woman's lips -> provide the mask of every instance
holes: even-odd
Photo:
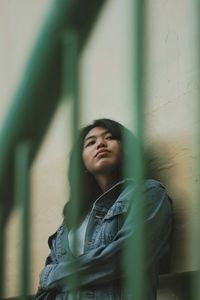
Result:
[[[101,150],[96,153],[95,157],[98,157],[105,154],[109,153],[110,151],[103,149],[105,150]]]

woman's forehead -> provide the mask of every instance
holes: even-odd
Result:
[[[88,140],[90,138],[96,137],[104,135],[109,132],[109,130],[105,128],[98,126],[99,127],[95,127],[90,130],[87,134],[84,139],[84,141]]]

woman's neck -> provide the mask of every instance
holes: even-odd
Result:
[[[109,176],[98,174],[100,175],[96,175],[95,178],[99,186],[102,191],[103,192],[107,191],[112,185],[118,181],[120,177],[119,178],[119,174],[114,174],[113,176],[107,175]]]

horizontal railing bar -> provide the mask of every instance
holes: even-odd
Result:
[[[81,0],[61,0],[54,1],[47,19],[45,20],[42,31],[38,38],[36,45],[33,49],[16,92],[2,128],[0,130],[0,201],[10,203],[13,197],[13,193],[8,194],[7,187],[11,187],[13,179],[14,166],[13,166],[15,146],[20,140],[31,139],[34,144],[31,155],[33,159],[43,138],[49,123],[55,111],[61,96],[62,56],[62,33],[71,26],[81,31],[80,52],[83,46],[102,5],[106,0],[93,1],[89,0],[84,0],[84,9],[80,10],[83,4]],[[8,204],[8,212],[11,208]],[[4,213],[6,218],[8,213]],[[75,14],[77,9],[78,15]]]

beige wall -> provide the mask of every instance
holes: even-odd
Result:
[[[147,35],[145,42],[147,61],[145,72],[145,82],[144,86],[145,94],[146,141],[151,157],[151,166],[157,179],[161,179],[166,186],[174,202],[174,210],[176,223],[174,247],[174,256],[172,270],[177,271],[196,269],[196,258],[194,254],[191,255],[195,241],[193,225],[196,214],[196,199],[194,193],[196,182],[194,168],[196,161],[195,144],[194,144],[197,122],[195,100],[197,96],[197,69],[195,61],[196,36],[195,27],[195,6],[193,1],[182,0],[160,1],[147,1],[147,14],[146,25]],[[130,50],[131,46],[130,31],[131,1],[119,1],[109,1],[84,54],[81,61],[82,79],[81,85],[82,93],[82,103],[83,121],[89,121],[98,117],[110,117],[116,119],[131,128],[133,122],[132,117],[132,82],[130,66]]]
[[[176,223],[172,271],[192,270],[196,268],[195,254],[191,254],[195,240],[193,224],[196,214],[196,200],[194,191],[198,182],[194,170],[197,159],[194,143],[197,123],[195,114],[196,110],[195,101],[197,90],[197,68],[195,62],[195,33],[194,26],[195,12],[194,1],[186,0],[153,0],[147,1],[148,7],[147,29],[148,37],[146,41],[147,65],[145,72],[145,91],[146,143],[151,154],[151,165],[154,170],[154,174],[164,182],[174,202],[174,210]],[[130,0],[109,0],[106,5],[86,47],[82,55],[80,63],[81,88],[81,125],[85,124],[96,118],[107,117],[115,119],[132,129],[132,83],[130,63],[131,45],[130,37],[131,31],[131,11]],[[48,251],[47,244],[47,237],[55,230],[62,219],[62,208],[67,197],[68,189],[66,177],[68,156],[70,145],[70,104],[63,103],[58,110],[32,169],[32,230],[33,234],[32,245],[32,257],[31,272],[33,276],[32,291],[36,289],[38,281],[38,275]],[[0,81],[2,94],[1,111],[2,118],[7,108],[24,64],[24,60],[31,48],[42,17],[47,13],[49,1],[14,1],[0,1],[1,24],[0,28],[4,43],[0,45],[0,55],[5,71],[5,75],[0,69]],[[17,216],[16,212],[9,222],[8,239],[9,243],[13,245],[7,255],[8,275],[8,282],[7,294],[11,296],[16,294],[17,267],[13,270],[13,265],[16,260],[16,251],[20,246],[16,232]]]

